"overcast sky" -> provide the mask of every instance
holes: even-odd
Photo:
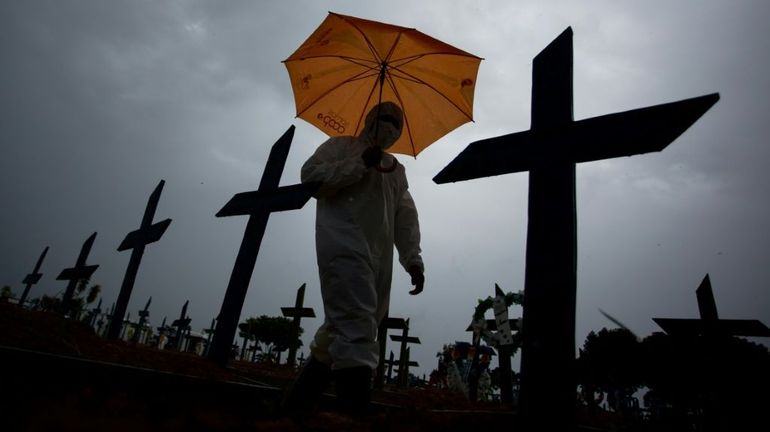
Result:
[[[400,267],[395,268],[391,315],[411,318],[412,331],[423,343],[411,349],[421,374],[431,372],[442,344],[464,339],[477,299],[492,295],[497,282],[506,292],[523,290],[527,216],[527,173],[436,186],[430,179],[473,140],[529,129],[532,58],[568,26],[574,30],[574,115],[576,120],[718,92],[722,99],[664,152],[579,165],[577,171],[578,242],[577,343],[580,347],[589,331],[613,326],[598,310],[608,311],[642,337],[658,330],[652,317],[697,318],[696,288],[706,273],[710,273],[720,318],[757,318],[770,325],[770,190],[767,167],[770,162],[770,63],[768,59],[770,4],[763,1],[479,1],[364,1],[54,1],[4,0],[0,6],[0,283],[22,292],[22,281],[46,246],[51,248],[42,268],[43,277],[30,296],[61,294],[67,283],[54,279],[63,268],[72,266],[85,239],[94,231],[99,232],[88,263],[101,265],[92,280],[102,285],[106,307],[115,301],[131,253],[115,251],[125,235],[138,227],[149,195],[161,179],[167,180],[155,219],[174,219],[163,239],[147,247],[128,309],[133,318],[152,295],[151,322],[176,318],[187,299],[194,331],[207,327],[219,311],[247,218],[217,218],[213,215],[236,193],[257,189],[271,144],[291,125],[298,127],[280,184],[298,183],[300,167],[326,136],[296,117],[289,79],[282,63],[332,11],[414,28],[483,58],[477,81],[473,123],[465,124],[414,158],[402,157],[419,211],[427,282],[422,296],[408,296],[409,280]],[[280,307],[292,305],[297,287],[307,282],[306,304],[322,314],[314,246],[314,201],[301,210],[271,215],[242,316],[280,315]],[[306,347],[321,318],[303,320]]]

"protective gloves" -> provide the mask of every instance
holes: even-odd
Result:
[[[366,167],[368,168],[372,167],[376,165],[381,161],[383,152],[379,146],[370,146],[364,150],[361,156],[363,160]]]
[[[411,284],[415,286],[414,290],[409,291],[409,294],[416,295],[422,292],[423,290],[425,279],[422,269],[418,265],[414,265],[409,268],[408,272],[411,277]]]

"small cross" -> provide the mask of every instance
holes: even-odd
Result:
[[[281,310],[284,317],[292,317],[292,342],[298,338],[300,326],[301,318],[305,317],[314,318],[316,317],[313,308],[304,308],[303,305],[306,286],[304,282],[301,287],[298,289],[295,301],[295,305],[293,308],[289,307],[282,307]],[[293,366],[295,363],[297,347],[292,344],[289,348],[289,352],[287,360],[287,364]]]
[[[381,322],[378,328],[378,334],[377,338],[379,346],[379,359],[376,376],[374,382],[374,388],[378,389],[382,389],[384,384],[385,378],[384,372],[385,366],[385,356],[387,340],[387,334],[388,330],[393,329],[403,330],[406,325],[406,321],[402,318],[395,318],[386,316]]]
[[[406,319],[401,336],[393,335],[390,336],[391,340],[397,342],[401,342],[399,370],[399,386],[406,387],[408,383],[408,352],[407,354],[408,344],[412,343],[417,344],[421,344],[420,339],[417,337],[409,336],[409,319]]]
[[[696,291],[700,315],[700,319],[684,319],[652,318],[668,335],[695,336],[699,335],[708,337],[723,336],[770,337],[770,328],[758,320],[728,319],[719,319],[710,280],[708,273],[704,278]]]
[[[86,265],[87,259],[97,234],[95,231],[84,243],[74,267],[68,268],[63,270],[56,279],[59,280],[68,280],[69,282],[64,294],[61,305],[61,313],[65,315],[70,312],[71,303],[77,283],[80,281],[89,279],[99,266],[97,265]]]
[[[32,272],[25,277],[22,283],[26,284],[26,286],[19,301],[19,305],[23,308],[25,302],[29,292],[32,286],[38,283],[43,274],[39,272],[42,263],[50,247],[46,247],[39,257],[35,266]]]

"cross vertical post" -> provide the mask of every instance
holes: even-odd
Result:
[[[165,182],[161,180],[150,196],[141,222],[140,228],[128,234],[116,250],[121,251],[132,249],[131,255],[118,296],[114,313],[111,319],[106,339],[114,340],[119,338],[123,321],[125,315],[141,261],[146,245],[158,241],[163,235],[172,221],[169,218],[157,223],[152,223]]]
[[[32,272],[26,276],[22,282],[26,285],[22,295],[19,300],[19,306],[23,308],[24,304],[32,286],[38,283],[42,275],[39,271],[43,261],[50,247],[46,247],[39,257],[34,268]]]
[[[719,95],[715,94],[577,121],[572,120],[572,29],[568,28],[535,57],[533,64],[532,113],[530,130],[474,142],[433,178],[436,183],[454,182],[529,170],[529,199],[523,318],[520,400],[522,423],[526,430],[566,430],[574,425],[573,409],[575,394],[574,367],[575,347],[576,265],[576,220],[575,163],[660,151],[686,130],[718,101]]]
[[[292,125],[272,147],[258,190],[235,195],[215,216],[220,217],[243,215],[248,215],[249,219],[224,297],[208,358],[222,366],[226,365],[237,330],[238,323],[269,216],[273,212],[290,210],[302,208],[321,184],[308,183],[282,187],[278,186],[293,137],[294,127]]]
[[[385,379],[384,371],[385,367],[385,356],[387,340],[387,332],[391,329],[396,329],[403,330],[406,324],[404,318],[393,318],[386,315],[378,327],[378,334],[377,338],[379,346],[379,351],[377,371],[373,385],[375,389],[382,389],[384,385]]]
[[[282,307],[281,309],[284,317],[292,317],[292,329],[291,331],[292,343],[299,339],[300,322],[303,317],[315,318],[316,316],[312,308],[305,308],[303,307],[306,285],[304,282],[301,287],[298,289],[295,301],[295,305],[293,308],[287,307]],[[287,365],[294,366],[296,358],[296,354],[298,346],[290,345],[287,361]]]

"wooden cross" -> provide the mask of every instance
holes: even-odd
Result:
[[[303,317],[315,318],[316,316],[312,308],[304,308],[303,305],[306,285],[304,282],[301,287],[298,289],[295,301],[295,305],[293,308],[289,307],[282,307],[281,310],[284,317],[292,317],[292,342],[299,337],[300,322]],[[296,352],[298,347],[292,344],[289,348],[287,363],[292,366],[295,364]]]
[[[176,338],[176,347],[175,347],[177,351],[182,351],[183,348],[182,339],[184,332],[190,329],[190,325],[191,319],[187,315],[187,311],[189,300],[187,300],[183,306],[179,319],[172,322],[171,327],[177,327]]]
[[[86,265],[87,259],[96,237],[97,233],[95,231],[84,243],[74,267],[65,269],[58,275],[57,280],[68,280],[69,282],[62,299],[60,314],[65,315],[70,312],[71,303],[78,281],[89,279],[99,266],[97,265]]]
[[[42,273],[39,273],[40,268],[43,261],[50,247],[46,247],[39,257],[35,266],[32,272],[26,276],[22,282],[26,285],[18,304],[23,308],[25,302],[30,290],[32,286],[38,283],[42,276]]]
[[[401,336],[393,335],[390,336],[391,340],[397,342],[401,342],[400,353],[399,372],[399,386],[406,387],[408,383],[408,364],[407,366],[408,356],[407,352],[408,348],[408,344],[412,343],[417,344],[421,344],[420,339],[409,335],[409,319],[407,319],[404,324]]]
[[[708,337],[723,336],[770,337],[770,328],[758,320],[726,319],[719,319],[710,280],[708,273],[702,281],[696,292],[700,316],[700,319],[686,319],[652,318],[667,334],[674,336],[704,336]]]
[[[101,308],[103,300],[100,296],[99,302],[96,307],[90,311],[90,316],[88,321],[89,325],[89,326],[94,327],[98,318],[102,311]],[[99,330],[97,330],[97,334],[99,334]]]
[[[407,324],[403,318],[394,318],[386,316],[381,322],[378,328],[378,334],[377,338],[379,346],[379,359],[374,385],[374,389],[382,389],[385,381],[385,376],[384,372],[385,368],[385,356],[387,340],[387,332],[391,329],[396,329],[403,330]]]
[[[519,319],[512,321],[508,319],[508,308],[505,301],[505,294],[500,288],[498,284],[495,284],[495,296],[493,304],[493,309],[496,319],[486,320],[486,326],[487,330],[498,332],[499,342],[498,349],[500,353],[498,359],[501,383],[508,383],[512,382],[511,354],[513,341],[511,331],[519,331]],[[465,331],[474,331],[473,339],[474,355],[471,364],[470,370],[475,371],[478,366],[480,347],[480,334],[477,333],[472,323]],[[478,376],[472,373],[469,376],[468,384],[469,396],[470,401],[476,401],[477,397],[478,383]],[[501,386],[501,400],[504,402],[513,402],[512,387],[507,384]]]
[[[139,311],[138,314],[140,318],[137,327],[137,331],[133,334],[132,342],[135,343],[139,342],[141,333],[143,330],[148,317],[149,317],[149,307],[152,301],[152,297],[150,297],[147,302],[143,310]]]
[[[237,194],[217,213],[217,217],[248,215],[249,219],[231,275],[222,305],[208,358],[222,366],[226,365],[237,329],[241,312],[269,216],[273,212],[301,209],[318,188],[321,183],[307,183],[281,187],[278,186],[290,147],[294,132],[292,125],[272,147],[258,190]]]
[[[207,339],[206,348],[204,352],[204,356],[207,356],[210,349],[212,336],[215,330],[216,318],[212,319],[210,327],[208,329],[204,329],[204,333],[207,334]]]
[[[163,235],[170,224],[172,219],[166,219],[157,223],[152,223],[165,182],[161,180],[150,196],[139,229],[129,233],[118,247],[117,251],[133,250],[124,277],[106,338],[113,340],[118,339],[121,332],[121,327],[128,305],[141,261],[146,245],[158,241]]]
[[[720,98],[715,94],[577,121],[573,121],[572,30],[568,28],[534,58],[533,67],[531,130],[478,141],[471,144],[434,178],[435,183],[454,182],[529,170],[529,202],[523,321],[520,402],[523,424],[546,430],[564,430],[572,426],[575,394],[574,374],[577,247],[576,226],[575,165],[580,163],[662,150],[688,128]]]
[[[398,361],[394,360],[394,355],[393,351],[390,351],[389,359],[384,361],[383,364],[388,366],[387,367],[387,381],[391,383],[392,377],[392,372],[393,366],[398,365]]]
[[[390,360],[399,365],[399,374],[398,379],[399,383],[399,387],[404,388],[408,386],[409,382],[408,378],[409,374],[409,367],[419,367],[419,363],[415,361],[411,361],[410,358],[411,349],[407,348],[404,355],[397,360]],[[388,378],[390,379],[390,374]]]

